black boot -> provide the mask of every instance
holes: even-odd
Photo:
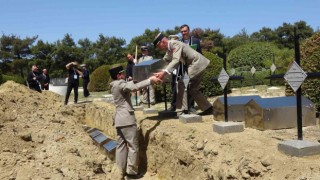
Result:
[[[175,112],[176,111],[176,107],[172,106],[167,110],[170,111]]]
[[[208,115],[213,115],[213,108],[211,105],[211,107],[200,113],[197,114],[201,116]]]

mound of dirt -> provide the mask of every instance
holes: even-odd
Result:
[[[113,164],[101,151],[93,142],[86,132],[82,128],[81,124],[79,124],[84,117],[84,105],[72,105],[64,106],[59,95],[49,91],[44,91],[41,93],[31,90],[22,85],[9,81],[0,86],[0,175],[0,179],[111,179]]]

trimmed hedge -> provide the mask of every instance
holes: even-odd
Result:
[[[109,91],[109,84],[112,80],[109,73],[109,69],[117,66],[121,65],[125,68],[126,67],[125,63],[121,63],[123,64],[105,65],[101,66],[94,70],[90,75],[90,82],[88,86],[88,90],[92,92]]]
[[[2,77],[2,83],[6,82],[7,81],[13,81],[17,83],[26,85],[26,79],[22,78],[21,76],[15,75],[16,76],[7,75],[3,74]]]
[[[320,72],[320,32],[318,32],[308,39],[302,44],[300,52],[301,52],[301,65],[302,69],[306,72]],[[314,102],[318,111],[320,111],[320,79],[318,78],[316,79],[306,79],[302,85],[302,93],[307,97],[313,102]]]

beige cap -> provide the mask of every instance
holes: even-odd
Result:
[[[169,39],[172,40],[178,40],[179,38],[179,36],[177,35],[169,35]]]

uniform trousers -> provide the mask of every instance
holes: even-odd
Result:
[[[77,103],[78,99],[78,92],[79,82],[77,81],[71,81],[73,82],[68,82],[67,93],[66,92],[65,103],[64,101],[65,105],[68,104],[69,97],[73,88],[74,92],[74,103]]]
[[[212,106],[205,96],[204,96],[200,90],[200,83],[201,83],[204,72],[204,71],[189,79],[189,89],[188,91],[191,96],[198,105],[199,107],[202,111],[206,110]],[[184,85],[183,81],[179,81],[178,84],[177,100],[176,105],[177,109],[184,109],[184,110],[188,109],[188,100],[186,89]]]
[[[138,174],[139,153],[138,131],[136,125],[131,125],[129,126],[119,127],[115,128],[117,129],[117,137],[116,158],[116,163],[122,172],[123,173],[125,173],[134,175]]]

